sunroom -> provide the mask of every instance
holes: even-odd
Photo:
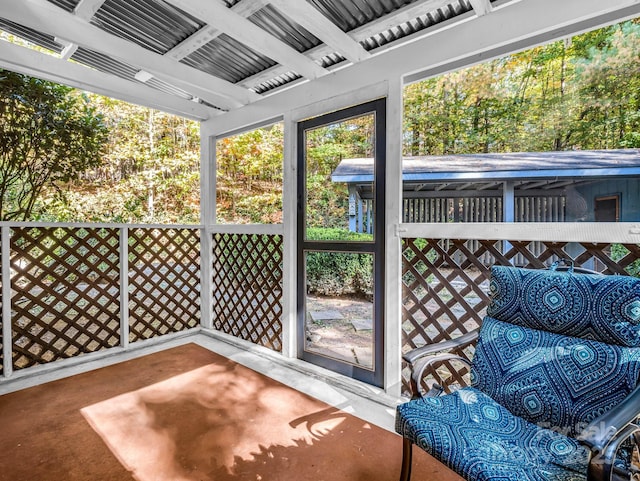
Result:
[[[1,222],[2,328],[0,335],[0,418],[12,420],[0,460],[11,465],[7,479],[84,479],[83,469],[102,479],[352,479],[394,479],[400,467],[401,440],[392,434],[396,404],[407,394],[409,372],[401,357],[407,350],[465,335],[479,326],[488,303],[489,266],[496,264],[543,268],[562,258],[607,274],[630,275],[640,259],[640,216],[634,222],[523,222],[441,223],[408,222],[403,218],[402,143],[403,90],[406,85],[511,53],[640,16],[638,0],[455,0],[59,0],[0,0],[0,29],[56,53],[52,55],[0,41],[0,67],[198,120],[201,126],[201,219],[198,225],[59,224]],[[315,130],[361,118],[370,130],[374,175],[369,185],[374,229],[366,239],[315,238],[305,205],[311,185],[307,170],[307,139]],[[216,145],[219,140],[276,123],[284,124],[282,223],[233,225],[218,222],[216,211]],[[191,437],[164,423],[174,417],[168,404],[157,412],[148,408],[189,395],[205,407],[212,395],[240,408],[227,416],[241,424],[254,412],[242,409],[245,394],[256,402],[260,388],[278,390],[283,385],[296,391],[287,398],[274,397],[264,420],[285,405],[305,405],[313,413],[285,420],[291,431],[269,438],[247,429],[252,441],[238,437],[226,451],[193,421]],[[337,266],[365,256],[371,269],[366,302],[356,314],[351,299],[325,299],[307,291],[307,272],[318,258]],[[358,445],[366,437],[350,436],[340,461],[340,423],[338,411],[354,414],[349,428],[393,437],[375,447]],[[74,401],[91,433],[82,431],[74,443],[67,438],[64,393],[75,381]],[[368,450],[385,461],[379,470],[375,458],[365,458],[366,471],[342,470],[333,478],[308,469],[315,464],[326,470]],[[339,337],[327,346],[321,342],[342,331],[318,334],[314,329],[339,320],[359,336]],[[427,456],[415,460],[424,476],[456,476]],[[220,457],[183,454],[182,441],[193,453],[197,445],[225,451]],[[111,456],[116,473],[88,466],[98,456]],[[229,361],[252,368],[234,382]],[[227,359],[213,377],[211,352]],[[256,371],[279,383],[276,388],[252,377]],[[128,441],[130,426],[142,436],[136,447]],[[288,457],[309,456],[302,468]],[[36,431],[42,418],[44,433],[19,434],[25,429]],[[208,421],[189,410],[175,414]],[[69,446],[68,455],[60,457],[58,442]],[[464,371],[449,374],[462,383]],[[293,429],[307,422],[305,435]],[[316,444],[318,452],[300,449]],[[21,438],[33,441],[20,449]],[[329,405],[314,404],[307,395]]]

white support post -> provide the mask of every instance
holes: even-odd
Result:
[[[508,222],[513,223],[515,220],[515,190],[513,181],[510,180],[503,183],[503,222]],[[503,253],[508,252],[512,247],[511,243],[504,241],[503,246]]]
[[[401,239],[399,235],[398,228],[402,220],[401,210],[402,204],[402,122],[403,100],[403,83],[400,77],[389,82],[386,111],[386,209],[385,284],[385,370],[384,389],[390,395],[399,397],[401,393],[402,377],[402,329],[401,282],[402,268]]]
[[[120,346],[127,350],[129,344],[129,259],[128,245],[129,229],[123,226],[120,230],[120,235],[119,239],[120,245],[120,331],[121,335]]]
[[[282,340],[282,355],[288,358],[297,358],[297,300],[296,296],[297,290],[297,261],[296,257],[297,249],[297,164],[296,160],[297,146],[297,124],[290,113],[284,116],[284,148],[283,171],[283,257]]]
[[[209,329],[213,329],[213,318],[212,314],[213,310],[212,281],[212,235],[206,227],[201,227],[200,246],[201,253],[200,272],[201,277],[200,281],[201,287],[201,318],[200,323],[202,328]]]
[[[503,184],[503,222],[515,222],[515,206],[514,181],[505,181]]]
[[[348,187],[349,199],[348,198],[349,206],[349,210],[348,214],[349,218],[349,231],[354,232],[358,232],[357,227],[357,217],[358,197],[355,185],[351,185]]]
[[[216,138],[208,127],[207,123],[201,123],[200,128],[200,172],[201,176],[200,185],[200,207],[201,211],[200,218],[201,224],[206,227],[214,224],[216,220],[216,171],[217,167],[216,152]]]
[[[1,271],[2,279],[2,324],[3,374],[5,378],[11,376],[13,371],[12,356],[12,348],[13,342],[12,338],[11,287],[10,243],[11,229],[7,226],[3,226],[1,233],[1,255],[2,267]]]
[[[201,210],[201,222],[202,226],[200,240],[200,261],[201,311],[200,325],[207,330],[213,328],[212,264],[212,239],[209,227],[215,223],[216,215],[216,207],[215,203],[216,195],[216,140],[205,124],[201,124],[201,177],[200,188]]]

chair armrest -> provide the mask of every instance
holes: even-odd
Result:
[[[478,337],[479,330],[476,329],[455,339],[427,345],[410,351],[403,355],[403,359],[407,362],[412,365],[419,359],[425,356],[458,348],[464,347],[473,343]]]
[[[640,426],[634,423],[640,415],[640,385],[638,385],[619,405],[596,419],[588,425],[578,437],[579,441],[588,447],[592,453],[588,469],[587,477],[588,481],[602,481],[619,478],[612,476],[614,472],[614,463],[617,451],[622,442],[634,435],[638,436],[640,432]]]
[[[445,354],[436,355],[426,358],[417,360],[416,362],[411,364],[411,378],[410,383],[412,395],[412,399],[415,399],[423,397],[420,389],[421,381],[425,371],[434,364],[438,364],[445,361],[458,361],[463,363],[470,367],[472,366],[468,359],[462,357],[451,353],[443,353]]]
[[[631,479],[628,473],[615,466],[616,455],[620,446],[624,441],[632,436],[637,436],[640,431],[640,426],[633,424],[629,424],[624,428],[617,432],[601,453],[592,453],[587,470],[587,481],[612,481],[610,480],[621,481]]]
[[[634,422],[640,415],[640,383],[621,403],[606,413],[592,421],[582,432],[578,437],[578,440],[587,446],[595,453],[602,453],[610,442],[628,425]]]

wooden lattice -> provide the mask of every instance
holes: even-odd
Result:
[[[214,327],[221,331],[280,352],[282,348],[282,257],[282,236],[276,235],[213,234],[213,301]]]
[[[199,230],[182,228],[136,228],[129,231],[129,341],[133,342],[196,327],[200,324],[200,243]]]
[[[116,229],[94,228],[51,228],[28,227],[12,229],[11,241],[12,335],[12,361],[15,370],[112,347],[120,343],[119,316],[119,257],[118,253],[119,235]]]
[[[640,244],[604,244],[588,243],[504,241],[486,240],[473,241],[450,239],[403,239],[403,352],[425,345],[455,338],[480,326],[489,301],[488,286],[491,265],[517,265],[530,268],[545,268],[559,258],[573,259],[575,265],[610,274],[633,275],[640,276]],[[468,384],[468,370],[463,366],[444,363],[433,375],[437,383],[448,382],[463,385]],[[408,389],[409,370],[406,365],[403,370],[404,387]],[[457,353],[470,359],[473,352],[473,346]]]

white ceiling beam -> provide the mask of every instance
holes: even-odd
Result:
[[[75,63],[70,63],[51,55],[44,54],[34,50],[4,41],[0,41],[0,66],[9,70],[40,78],[136,104],[160,110],[177,115],[201,121],[222,113],[221,112],[197,103],[158,91],[139,83],[128,81],[119,77],[109,75]]]
[[[62,38],[86,48],[102,53],[149,72],[155,76],[222,108],[227,109],[235,108],[261,98],[257,94],[241,87],[150,51],[140,46],[110,34],[88,23],[45,0],[0,0],[0,9],[4,18],[34,29]]]
[[[56,37],[55,36],[54,41],[64,47],[60,54],[60,58],[64,60],[69,60],[72,56],[78,49],[78,45],[77,45],[66,40]]]
[[[492,11],[492,6],[489,0],[469,0],[472,7],[477,16],[482,16]]]
[[[66,44],[61,53],[61,59],[64,60],[69,60],[77,50],[78,49],[78,45],[70,43]]]
[[[181,60],[219,36],[222,32],[213,27],[205,26],[184,40],[163,55],[176,61]]]
[[[385,81],[396,82],[399,77],[412,81],[442,74],[452,70],[469,66],[495,58],[624,20],[640,16],[640,0],[562,0],[521,0],[496,7],[490,15],[472,18],[435,31],[401,47],[390,50],[347,68],[333,72],[331,76],[318,79],[263,98],[258,102],[241,108],[209,121],[206,129],[215,133],[222,133],[241,129],[248,125],[309,105],[342,95],[349,95]]]
[[[273,0],[272,3],[281,13],[293,20],[327,45],[334,49],[348,59],[355,63],[366,59],[371,56],[362,46],[359,42],[355,41],[332,22],[313,6],[306,1],[294,0]]]
[[[205,0],[168,0],[169,2],[219,30],[254,50],[270,58],[309,79],[314,79],[325,75],[329,72],[291,47],[217,1]]]
[[[74,10],[74,14],[78,17],[86,21],[92,20],[91,19],[104,3],[107,0],[81,0],[76,6]]]
[[[211,26],[207,25],[180,43],[170,50],[164,55],[175,60],[180,60],[186,57],[204,45],[221,35],[223,32]],[[271,0],[243,0],[231,7],[232,11],[245,18],[249,17],[269,4]]]
[[[106,0],[81,0],[76,6],[73,14],[86,21],[89,21]],[[78,45],[67,41],[55,38],[57,42],[64,46],[64,47],[60,55],[61,59],[65,60],[69,60],[78,49]]]
[[[379,33],[396,27],[425,14],[448,5],[451,0],[417,0],[411,4],[362,26],[350,31],[347,35],[351,37],[354,42],[359,42]],[[251,88],[261,83],[272,79],[289,71],[286,67],[278,65],[258,73],[239,82],[244,87]],[[304,53],[312,60],[317,60],[334,52],[332,48],[323,44]]]

